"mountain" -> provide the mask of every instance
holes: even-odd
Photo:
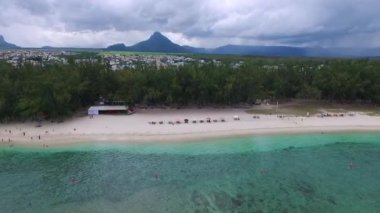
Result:
[[[121,44],[115,44],[108,47],[107,46],[107,50],[116,51],[127,51],[128,47],[127,48],[124,44],[120,43]]]
[[[154,32],[148,40],[140,42],[132,46],[127,46],[121,43],[112,45],[106,48],[106,50],[113,51],[149,52],[174,53],[183,53],[206,54],[240,55],[255,56],[266,56],[271,57],[275,56],[294,57],[373,57],[380,57],[380,48],[333,48],[311,47],[272,46],[258,46],[236,45],[227,45],[215,48],[205,49],[207,48],[200,48],[189,46],[182,46],[174,43],[159,32]],[[20,49],[17,45],[6,42],[3,36],[0,34],[0,49]],[[77,49],[79,48],[60,48],[46,46],[41,49],[60,49],[64,50]],[[82,47],[78,49],[84,50]]]
[[[107,47],[107,50],[118,51],[123,51],[142,52],[152,52],[173,53],[184,53],[191,52],[187,49],[179,45],[174,43],[160,33],[159,32],[155,32],[148,40],[144,41],[141,42],[129,47],[127,47],[123,44],[117,44]]]
[[[257,46],[235,45],[227,45],[212,49],[199,48],[188,46],[181,46],[174,43],[160,33],[156,32],[147,40],[128,47],[123,44],[115,44],[106,48],[106,50],[115,51],[147,52],[176,53],[214,54],[233,55],[267,56],[272,57],[274,56],[295,57],[380,57],[380,48],[374,48],[370,49],[362,48],[332,48],[310,47],[273,46]]]
[[[0,49],[16,49],[21,48],[13,44],[6,42],[3,36],[1,34],[0,37]]]

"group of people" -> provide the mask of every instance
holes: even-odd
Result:
[[[227,121],[223,118],[219,119],[215,119],[208,118],[204,119],[191,119],[193,120],[185,119],[179,119],[175,121],[169,121],[166,123],[170,125],[181,124],[187,124],[194,123],[192,124],[201,123],[212,123],[225,122]],[[160,124],[161,125],[165,124],[165,122],[163,121],[150,121],[149,124],[154,125]]]
[[[347,115],[352,117],[356,115],[353,113],[343,114],[345,113],[337,113],[339,114],[335,113],[331,114],[332,113],[322,113],[318,116],[321,118],[328,117],[345,117]]]
[[[20,128],[16,128],[16,132],[19,131],[20,133],[15,133],[14,131],[7,129],[4,130],[5,134],[0,134],[2,135],[1,140],[2,143],[11,143],[16,136],[17,138],[17,134],[19,134],[23,137],[29,137],[27,134],[28,133],[24,131]],[[35,138],[39,140],[42,140],[42,136],[40,134],[34,137],[30,135],[30,141],[33,141]],[[45,131],[45,134],[49,133],[47,132],[49,131]],[[43,147],[47,147],[45,144]]]
[[[167,124],[172,125],[181,124],[185,124],[194,123],[192,124],[201,123],[216,123],[220,122],[222,123],[226,122],[226,120],[225,118],[215,119],[209,117],[205,119],[191,119],[193,120],[187,119],[179,119],[175,121],[168,121]],[[166,123],[163,121],[149,121],[148,124],[153,125],[158,125],[156,124],[162,125]],[[232,117],[234,121],[240,121],[240,117],[236,115]],[[254,114],[253,119],[260,119],[260,116]]]

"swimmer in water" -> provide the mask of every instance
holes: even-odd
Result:
[[[70,178],[70,182],[73,184],[77,183],[76,182],[76,180],[74,176],[71,176]]]
[[[155,173],[154,174],[154,175],[156,179],[156,180],[160,178],[160,174],[157,172]]]

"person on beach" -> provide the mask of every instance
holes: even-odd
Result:
[[[40,134],[38,137],[39,141],[41,138]]]

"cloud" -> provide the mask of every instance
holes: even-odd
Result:
[[[104,47],[112,43],[124,42],[129,45],[145,39],[154,31],[160,31],[180,44],[213,47],[224,44],[283,45],[308,46],[345,46],[349,47],[362,46],[380,46],[380,18],[377,14],[377,10],[380,6],[380,1],[376,0],[222,0],[184,0],[180,1],[168,0],[141,0],[137,1],[127,0],[67,0],[63,1],[59,0],[0,0],[2,7],[0,15],[0,32],[8,40],[23,46],[37,47],[42,45],[63,46]]]

